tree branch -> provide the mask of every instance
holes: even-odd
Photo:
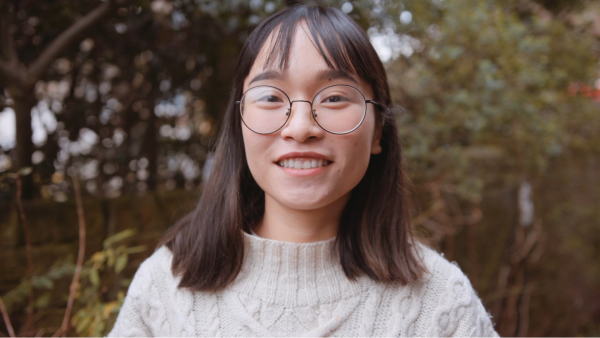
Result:
[[[70,44],[74,42],[76,38],[86,30],[90,28],[94,25],[110,12],[115,0],[106,0],[104,4],[101,5],[85,16],[74,23],[66,30],[62,33],[48,46],[31,66],[28,73],[28,83],[33,84],[40,78],[57,56],[67,48]]]
[[[12,35],[10,31],[10,27],[11,19],[14,13],[14,4],[11,2],[2,2],[0,5],[0,13],[3,13],[0,17],[0,46],[2,54],[2,58],[10,64],[18,64],[18,57],[16,51],[14,47],[14,43]]]
[[[14,45],[13,37],[10,31],[11,16],[13,15],[14,9],[14,5],[9,2],[1,2],[0,5],[0,79],[0,83],[8,85],[15,82],[22,84],[26,73],[21,68],[16,66],[20,63]]]
[[[10,337],[15,337],[15,333],[13,328],[7,311],[3,302],[1,298],[0,299],[0,309]]]
[[[26,245],[26,251],[28,267],[29,281],[29,293],[28,300],[27,319],[25,325],[25,329],[31,329],[33,324],[34,291],[33,287],[34,277],[34,269],[32,256],[31,239],[29,228],[26,219],[22,199],[23,184],[22,183],[21,176],[17,174],[16,178],[17,186],[17,204],[22,225],[24,230]]]
[[[79,229],[79,248],[75,272],[71,283],[67,306],[61,327],[54,336],[62,336],[67,337],[75,295],[78,287],[82,267],[84,263],[86,239],[86,227],[83,206],[78,178],[75,175],[72,180],[76,201]]]

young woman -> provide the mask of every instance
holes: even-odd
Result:
[[[413,238],[408,222],[400,145],[384,68],[363,30],[341,11],[332,8],[296,6],[272,15],[252,32],[242,50],[232,93],[219,139],[213,171],[195,211],[168,230],[155,253],[141,265],[132,282],[111,336],[482,336],[496,336],[492,322],[463,272]]]

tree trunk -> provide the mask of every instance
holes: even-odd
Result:
[[[36,102],[33,89],[27,89],[16,87],[9,87],[8,91],[14,102],[14,108],[16,120],[16,129],[15,162],[14,167],[15,171],[25,167],[32,167],[32,155],[35,149],[32,139],[32,120],[31,111]],[[32,198],[34,194],[32,175],[22,177],[22,189],[23,187],[22,197],[26,199]]]

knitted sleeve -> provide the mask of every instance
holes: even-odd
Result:
[[[151,287],[152,281],[148,262],[144,262],[137,271],[129,287],[128,292],[113,328],[107,337],[146,337],[153,336],[152,331],[144,319],[144,313],[149,307],[145,304],[145,300],[152,296],[150,293],[153,288]]]

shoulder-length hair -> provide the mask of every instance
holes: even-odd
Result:
[[[300,23],[304,23],[322,57],[330,68],[358,75],[372,87],[376,101],[383,105],[376,112],[378,124],[381,128],[381,153],[371,156],[366,174],[354,189],[341,217],[335,245],[343,271],[350,280],[364,274],[372,279],[381,282],[396,282],[407,284],[417,281],[425,271],[424,265],[414,250],[415,242],[409,222],[402,157],[385,69],[363,29],[339,9],[316,6],[294,6],[272,15],[255,28],[243,46],[238,62],[236,76],[217,144],[213,169],[195,210],[171,227],[159,242],[159,246],[166,245],[173,253],[172,272],[181,277],[179,287],[187,287],[196,290],[221,290],[236,278],[242,266],[244,257],[244,240],[242,231],[248,232],[263,216],[265,208],[264,192],[255,182],[248,167],[243,143],[241,118],[236,103],[243,95],[243,83],[255,61],[259,52],[272,33],[274,38],[266,63],[282,69],[286,67],[294,33]]]

